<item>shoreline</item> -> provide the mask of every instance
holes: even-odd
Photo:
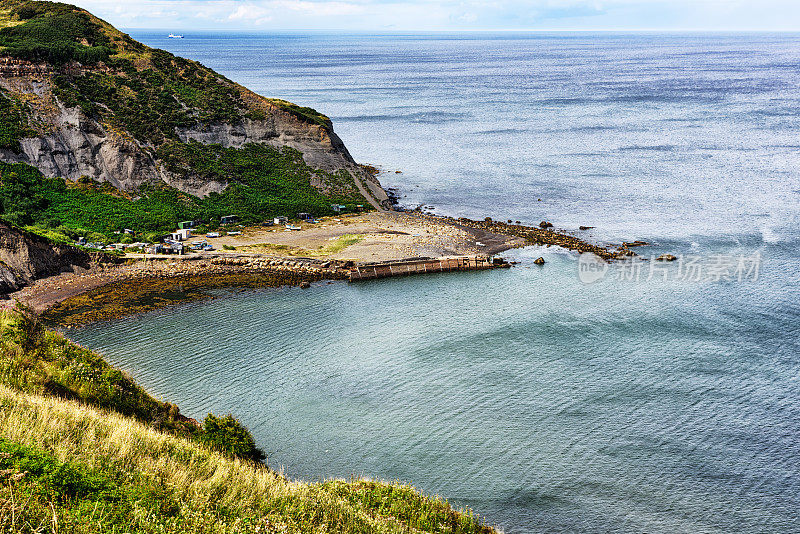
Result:
[[[411,264],[427,261],[487,259],[507,250],[529,246],[557,246],[582,253],[590,252],[608,261],[634,254],[625,245],[612,249],[589,243],[562,231],[484,220],[459,219],[412,212],[374,212],[369,214],[338,219],[331,218],[318,225],[305,225],[301,231],[283,231],[279,229],[245,228],[240,235],[221,237],[213,240],[216,246],[234,249],[180,256],[129,255],[121,265],[95,264],[90,269],[43,278],[9,296],[7,303],[22,302],[54,324],[71,327],[152,310],[177,303],[209,298],[209,289],[302,286],[322,280],[348,280],[358,268],[382,263]],[[337,246],[346,238],[345,246]]]

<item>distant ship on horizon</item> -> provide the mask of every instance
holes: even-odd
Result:
[[[182,39],[185,37],[182,35],[177,35],[170,33],[168,37],[168,38],[175,39]]]

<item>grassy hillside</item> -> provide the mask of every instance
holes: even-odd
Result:
[[[86,11],[67,4],[21,0],[0,0],[0,56],[47,64],[52,92],[15,94],[11,89],[0,89],[0,148],[19,153],[21,139],[45,135],[50,127],[40,119],[42,114],[52,114],[58,103],[69,108],[78,107],[106,129],[132,141],[174,175],[194,182],[230,184],[223,193],[200,199],[157,184],[134,193],[137,199],[94,185],[88,176],[81,188],[42,178],[34,170],[0,163],[0,215],[16,225],[35,224],[47,228],[62,226],[77,233],[96,232],[107,236],[122,227],[161,233],[173,229],[177,221],[191,219],[217,220],[224,215],[237,215],[246,222],[259,222],[275,216],[309,212],[319,216],[333,214],[330,204],[369,205],[349,172],[330,173],[308,167],[298,151],[257,144],[234,148],[180,141],[178,128],[199,128],[214,123],[264,119],[272,109],[281,109],[301,121],[330,133],[331,121],[317,111],[280,100],[263,98],[200,64],[141,44]]]
[[[98,113],[124,126],[140,140],[158,141],[175,137],[172,127],[189,124],[201,120],[232,120],[251,113],[255,119],[269,104],[278,107],[303,121],[330,129],[330,119],[315,110],[278,99],[253,98],[253,93],[197,62],[178,57],[165,51],[149,48],[84,10],[68,4],[46,1],[0,0],[0,54],[36,62],[46,62],[57,67],[74,61],[86,67],[102,63],[106,68],[80,74],[63,72],[56,81],[63,95],[90,112]]]
[[[182,419],[174,406],[153,399],[122,373],[107,365],[101,357],[43,329],[34,316],[0,311],[0,532],[68,532],[79,533],[132,532],[187,533],[333,532],[383,532],[492,533],[469,513],[456,512],[440,498],[425,497],[408,485],[367,480],[332,480],[321,483],[294,482],[240,452],[254,446],[240,426],[235,432],[226,418],[207,419],[202,429],[191,430],[192,424]],[[198,440],[197,435],[207,434],[212,437]]]

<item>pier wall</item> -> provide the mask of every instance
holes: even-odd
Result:
[[[349,281],[357,281],[418,274],[458,271],[465,271],[482,270],[511,267],[508,263],[498,259],[494,259],[484,256],[464,256],[436,259],[425,259],[361,264],[351,267]]]

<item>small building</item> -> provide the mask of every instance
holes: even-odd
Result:
[[[220,225],[234,224],[238,222],[239,222],[239,217],[234,215],[227,215],[229,216],[224,216],[220,218]]]
[[[182,230],[187,229],[192,229],[196,226],[194,221],[184,221],[178,223],[178,228]]]
[[[288,221],[288,217],[283,216],[279,216],[274,218],[274,224],[277,225],[284,225],[289,222]]]
[[[331,208],[334,212],[339,213],[347,209],[345,205],[337,204],[331,204]]]
[[[192,236],[192,233],[190,229],[180,229],[170,234],[169,238],[173,241],[180,242],[184,241]]]
[[[302,212],[297,214],[297,218],[300,220],[313,220],[313,216],[309,213]]]

